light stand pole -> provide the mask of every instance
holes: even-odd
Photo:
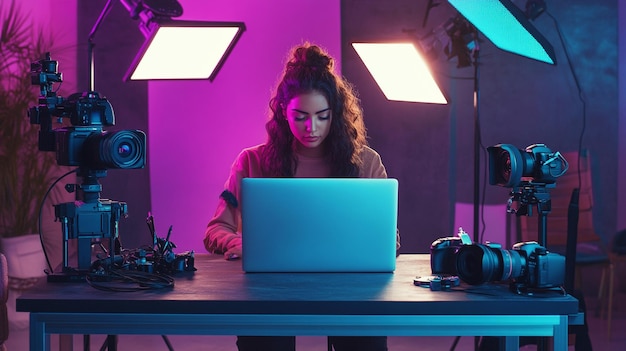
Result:
[[[480,129],[480,118],[479,120],[480,109],[479,68],[479,60],[478,33],[476,30],[475,34],[476,38],[475,39],[476,47],[474,51],[474,85],[473,94],[474,116],[474,171],[473,208],[473,241],[477,243],[480,241],[479,229],[480,207],[480,146],[481,142]]]

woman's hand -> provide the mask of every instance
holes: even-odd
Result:
[[[241,246],[235,246],[224,253],[224,258],[227,260],[235,260],[240,259],[242,255],[242,251]]]

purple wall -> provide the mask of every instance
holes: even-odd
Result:
[[[201,1],[181,1],[185,14],[179,19],[245,22],[247,28],[213,82],[205,81],[179,81],[173,82],[155,81],[149,83],[149,162],[153,213],[162,233],[170,224],[174,227],[171,239],[177,246],[179,252],[190,250],[205,252],[202,241],[206,224],[213,214],[234,158],[242,148],[266,141],[264,124],[268,115],[268,101],[282,68],[289,48],[308,40],[324,47],[340,62],[340,27],[339,0],[296,1],[284,0],[273,0],[270,7],[267,2],[248,0],[199,2]]]

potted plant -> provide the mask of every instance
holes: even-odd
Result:
[[[19,276],[15,262],[10,256],[19,252],[10,248],[13,242],[18,241],[36,240],[40,252],[39,226],[40,206],[48,189],[55,179],[61,168],[57,166],[54,152],[43,152],[39,150],[38,137],[39,125],[31,123],[27,113],[29,108],[38,103],[39,89],[31,84],[30,63],[37,60],[52,47],[51,35],[41,30],[34,30],[27,14],[22,13],[14,0],[6,6],[0,7],[0,72],[2,78],[0,82],[0,250],[5,253],[9,262],[9,272]],[[35,267],[40,271],[39,275],[43,275],[42,267]],[[58,196],[60,192],[57,189],[54,193]]]
[[[54,152],[40,152],[38,137],[40,125],[31,123],[27,113],[28,109],[37,104],[40,92],[38,87],[31,84],[31,63],[42,58],[52,47],[52,34],[46,32],[42,29],[35,30],[27,13],[21,11],[14,0],[5,6],[0,5],[0,89],[0,251],[7,257],[9,281],[9,299],[7,305],[12,328],[22,329],[28,326],[28,314],[15,312],[15,298],[45,275],[44,271],[54,260],[49,260],[43,249],[44,240],[39,234],[40,208],[48,190],[58,176],[67,169],[57,165]],[[54,214],[52,205],[67,197],[64,191],[54,188],[43,207],[44,229],[54,228],[54,236],[51,230],[44,230],[48,237],[46,242],[53,243],[61,240],[61,225],[53,222]],[[60,257],[54,245],[48,254]]]

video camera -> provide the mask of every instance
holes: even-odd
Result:
[[[76,201],[54,205],[56,219],[61,221],[63,228],[63,265],[64,273],[77,271],[69,268],[68,239],[78,239],[78,272],[88,271],[91,265],[91,246],[101,238],[109,238],[109,255],[113,256],[118,250],[118,221],[127,215],[127,203],[99,198],[102,188],[98,178],[106,177],[107,169],[131,169],[144,168],[146,161],[146,134],[139,130],[124,130],[113,132],[104,131],[104,127],[113,126],[115,122],[113,109],[108,100],[94,91],[72,94],[66,99],[57,95],[52,89],[53,83],[62,82],[62,74],[57,71],[58,62],[51,59],[50,53],[46,53],[44,58],[31,64],[31,85],[39,85],[41,93],[38,100],[38,106],[29,108],[28,113],[31,124],[40,124],[38,147],[40,151],[55,151],[57,164],[64,166],[78,166],[77,175],[83,179],[79,187],[80,192]],[[66,280],[65,276],[60,278],[49,275],[48,280]],[[74,184],[65,186],[68,191],[74,191]],[[55,117],[59,126],[53,129],[53,117]],[[69,119],[70,127],[63,119]]]
[[[77,166],[91,170],[144,168],[146,156],[146,136],[144,132],[137,130],[124,130],[113,132],[104,131],[104,127],[115,125],[115,118],[112,106],[107,99],[92,91],[72,94],[66,99],[59,96],[52,90],[52,84],[56,82],[62,82],[62,74],[57,71],[58,61],[51,60],[49,52],[45,58],[31,64],[31,83],[40,87],[39,106],[31,107],[28,112],[31,124],[38,124],[42,126],[39,132],[39,151],[56,151],[56,160],[59,165],[70,166]],[[72,126],[66,126],[52,129],[52,117],[56,117],[60,120],[68,117]]]

